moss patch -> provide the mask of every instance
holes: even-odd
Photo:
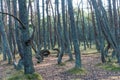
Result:
[[[37,73],[31,74],[24,74],[23,71],[18,71],[9,78],[6,80],[43,80],[41,76]]]
[[[100,63],[95,66],[97,66],[105,70],[112,71],[120,71],[120,66],[118,64],[114,63],[106,63],[104,64]]]
[[[72,74],[79,75],[84,75],[88,72],[83,68],[71,68],[73,69],[69,69],[67,72]]]

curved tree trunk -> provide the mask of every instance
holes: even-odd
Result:
[[[24,62],[23,60],[24,64],[24,68],[25,74],[31,74],[35,72],[33,71],[35,71],[33,66],[32,57],[31,46],[25,43],[28,41],[29,37],[29,31],[28,27],[29,29],[28,24],[28,14],[26,4],[26,0],[18,0],[19,4],[19,17],[23,24],[25,25],[25,29],[21,29],[21,39],[23,50],[23,58]]]

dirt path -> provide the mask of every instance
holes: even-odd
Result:
[[[40,73],[42,76],[44,80],[120,80],[120,72],[114,72],[106,71],[95,66],[96,64],[100,63],[100,56],[96,54],[92,54],[88,55],[82,55],[82,63],[84,64],[82,64],[85,69],[87,69],[87,73],[88,72],[86,75],[72,75],[72,74],[65,72],[69,69],[73,68],[74,66],[74,61],[70,62],[66,62],[64,66],[61,66],[57,65],[57,58],[54,56],[50,55],[49,57],[45,58],[45,59],[42,63],[38,64],[35,62],[37,62],[36,59],[33,58],[34,63],[36,72]],[[3,62],[0,62],[0,80],[6,80],[6,78],[4,77],[6,77],[15,71],[13,67],[9,65],[5,65],[7,64]],[[65,62],[68,58],[68,56],[64,56],[63,58],[63,62]]]

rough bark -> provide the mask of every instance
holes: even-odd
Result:
[[[31,74],[35,72],[33,65],[32,58],[31,46],[26,44],[26,40],[27,42],[29,38],[29,31],[28,27],[29,29],[28,24],[28,14],[26,4],[26,0],[18,0],[19,4],[19,17],[22,22],[25,26],[25,29],[21,29],[21,39],[23,50],[23,56],[24,54],[23,58],[24,68],[24,73],[27,74]]]

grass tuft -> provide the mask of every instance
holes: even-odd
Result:
[[[112,71],[116,71],[114,72],[119,71],[120,71],[120,66],[118,64],[114,63],[108,63],[102,64],[103,63],[95,65],[105,70]]]
[[[88,72],[83,68],[71,68],[73,69],[69,69],[67,72],[72,74],[79,75],[84,75]]]
[[[18,71],[9,78],[6,80],[43,80],[41,76],[37,73],[29,74],[24,74],[23,71]]]

